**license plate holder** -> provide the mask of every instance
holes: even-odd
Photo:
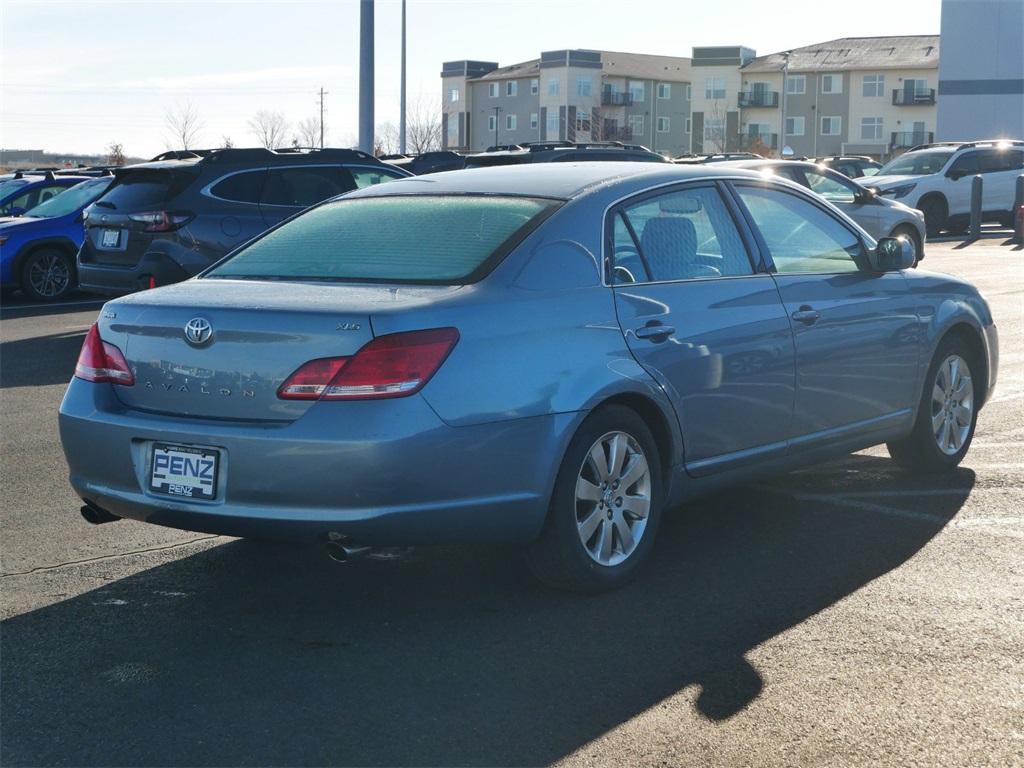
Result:
[[[153,492],[178,498],[209,501],[216,500],[218,487],[220,454],[218,449],[162,443],[154,443],[151,449],[150,464],[149,489]]]
[[[101,231],[101,247],[108,248],[117,248],[120,242],[121,230],[117,229],[108,228]]]

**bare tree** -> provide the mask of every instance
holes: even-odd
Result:
[[[222,148],[227,149],[234,148],[235,144],[230,136],[226,135],[222,137]]]
[[[441,149],[442,144],[441,106],[431,101],[425,101],[420,97],[407,111],[407,151],[417,154]]]
[[[251,132],[256,135],[260,145],[268,149],[273,149],[281,145],[285,140],[288,124],[283,114],[264,110],[260,110],[247,122]]]
[[[377,124],[375,131],[374,150],[374,155],[378,156],[397,153],[399,148],[398,135],[398,130],[394,123],[388,122]]]
[[[295,138],[299,146],[309,148],[316,148],[320,146],[321,128],[319,117],[310,117],[299,122],[296,126],[296,131]]]
[[[123,144],[116,142],[111,142],[107,147],[107,153],[106,164],[112,166],[123,166],[126,161],[125,155],[123,149]]]
[[[166,125],[171,134],[171,143],[175,148],[179,147],[184,150],[195,148],[198,135],[202,127],[202,123],[195,107],[190,100],[168,109],[165,115]]]

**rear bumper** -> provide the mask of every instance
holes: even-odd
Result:
[[[87,292],[115,296],[130,293],[149,288],[152,277],[156,286],[168,285],[187,279],[193,275],[168,256],[160,253],[148,253],[134,266],[118,266],[97,264],[79,259],[77,263],[78,283],[80,289]]]
[[[312,541],[334,531],[366,545],[403,545],[464,541],[524,542],[539,534],[562,452],[583,414],[558,414],[466,427],[446,426],[419,395],[386,402],[318,403],[293,423],[277,424],[200,421],[125,410],[107,384],[92,384],[75,379],[69,386],[60,409],[60,432],[73,486],[78,495],[121,517],[183,529],[238,536]],[[221,458],[218,498],[214,501],[179,500],[148,491],[152,441],[215,447]]]

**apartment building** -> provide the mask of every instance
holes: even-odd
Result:
[[[500,68],[496,62],[463,60],[444,63],[441,75],[444,95],[442,122],[445,147],[476,152],[494,145],[557,139],[576,141],[618,140],[640,144],[671,155],[749,150],[777,155],[788,145],[796,155],[812,157],[847,153],[885,158],[917,144],[933,141],[936,132],[939,38],[932,36],[843,38],[761,57],[745,46],[694,47],[690,58],[576,49],[543,52],[539,59]]]
[[[566,49],[542,52],[540,58],[500,68],[496,62],[465,60],[444,62],[441,75],[443,95],[442,130],[444,148],[478,152],[490,146],[543,140],[596,141],[619,141],[642,144],[662,153],[681,154],[690,150],[690,108],[689,94],[690,58],[590,50]]]

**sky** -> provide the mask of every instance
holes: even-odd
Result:
[[[56,152],[102,153],[110,142],[122,143],[127,155],[149,157],[172,146],[165,115],[189,102],[201,118],[200,146],[221,146],[226,136],[237,146],[256,145],[247,123],[258,110],[281,112],[293,124],[318,113],[318,88],[325,88],[327,142],[334,146],[352,146],[357,137],[359,0],[273,2],[149,0],[129,2],[89,2],[85,0],[1,0],[0,5],[0,146]],[[496,61],[504,65],[537,57],[542,49],[587,48],[689,57],[693,45],[744,45],[764,54],[847,36],[938,34],[941,0],[790,0],[693,0],[407,0],[408,103],[428,110],[439,106],[441,62],[466,58]],[[375,0],[376,123],[397,122],[399,108],[400,0]]]

